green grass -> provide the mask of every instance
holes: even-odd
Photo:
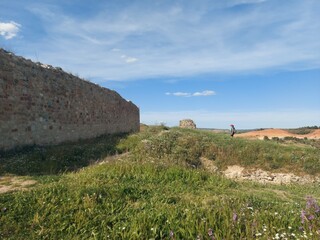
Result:
[[[273,237],[278,233],[301,235],[305,234],[299,228],[304,227],[307,236],[315,234],[318,227],[319,216],[302,225],[300,214],[305,207],[305,196],[311,194],[315,198],[320,199],[320,190],[315,186],[302,187],[296,186],[268,186],[251,183],[237,183],[219,176],[210,174],[202,170],[189,169],[179,166],[168,166],[161,164],[157,164],[133,162],[113,162],[89,167],[78,172],[62,175],[59,180],[45,185],[41,185],[28,192],[22,192],[0,195],[1,208],[7,208],[1,212],[0,219],[1,237],[5,239],[153,239],[169,239],[170,231],[174,233],[174,239],[194,239],[199,235],[209,240],[207,232],[212,229],[217,239],[255,239],[254,234],[262,234],[264,240]],[[233,220],[233,214],[237,214],[237,219]],[[310,231],[309,225],[314,226]]]
[[[230,164],[237,164],[278,170],[296,168],[296,172],[308,172],[305,168],[304,162],[319,161],[319,149],[313,147],[292,145],[288,146],[272,141],[249,141],[241,139],[233,139],[224,134],[213,134],[208,132],[173,128],[169,129],[162,126],[147,128],[142,132],[114,140],[111,148],[123,153],[129,150],[130,154],[121,156],[121,161],[110,161],[101,165],[93,165],[79,169],[74,172],[55,175],[33,176],[39,183],[29,191],[0,194],[0,239],[198,239],[273,239],[298,239],[320,239],[320,211],[317,204],[320,199],[320,187],[314,184],[304,185],[273,186],[249,182],[236,182],[203,170],[199,157],[206,157],[222,168]],[[93,144],[74,143],[78,148],[82,144],[85,153],[89,149],[95,150],[94,146],[107,145],[108,139],[95,139]],[[60,153],[63,157],[63,146],[50,147],[52,155]],[[318,168],[311,166],[313,174],[319,174]],[[278,168],[271,168],[270,162],[280,164]],[[33,156],[31,151],[25,153],[28,157]],[[81,160],[86,155],[80,154]],[[291,157],[296,156],[295,162]],[[270,157],[265,158],[264,153]]]
[[[117,143],[127,135],[125,134],[117,134],[113,135],[105,135],[97,138],[66,143],[53,146],[30,146],[19,149],[14,149],[6,152],[0,151],[0,174],[9,173],[19,175],[43,175],[54,174],[77,170],[78,169],[89,165],[106,157],[117,153],[121,153],[121,149],[117,148]]]
[[[308,134],[314,131],[315,129],[319,129],[320,127],[316,126],[307,126],[309,127],[304,127],[293,129],[288,129],[289,132],[296,134],[303,135]]]
[[[309,140],[310,144],[299,145],[294,143],[288,144],[284,141],[274,141],[249,140],[237,138],[231,138],[229,135],[221,133],[213,133],[201,131],[172,128],[173,129],[161,131],[151,134],[147,131],[143,133],[135,134],[130,136],[124,140],[120,141],[120,145],[130,145],[133,157],[140,160],[161,161],[169,164],[173,163],[195,167],[201,167],[200,157],[205,157],[213,161],[221,170],[230,165],[236,164],[247,167],[258,167],[268,171],[291,172],[298,174],[306,174],[320,175],[320,148],[312,145],[314,141]]]

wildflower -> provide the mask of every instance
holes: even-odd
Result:
[[[257,222],[254,220],[251,225],[252,225],[253,228],[256,228],[257,226]]]
[[[172,230],[170,230],[170,235],[169,233],[171,239],[172,237],[173,239],[174,234]]]
[[[314,215],[312,215],[312,214],[308,216],[308,220],[313,220],[315,218]]]
[[[267,231],[267,227],[264,223],[262,227],[264,232],[266,232]]]
[[[308,196],[307,199],[306,208],[308,209],[312,209],[316,212],[314,213],[320,213],[320,207],[317,203],[315,199],[310,196]]]
[[[213,234],[213,232],[211,228],[209,228],[208,233],[209,236],[211,237]]]
[[[302,210],[301,213],[300,217],[301,215],[301,223],[304,223],[306,218],[306,211],[304,210]]]
[[[238,215],[235,213],[233,213],[233,218],[232,218],[235,223],[238,219]]]

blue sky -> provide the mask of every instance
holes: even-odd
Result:
[[[320,1],[316,0],[175,0],[109,0],[104,1],[24,0],[0,0],[0,46],[21,56],[58,67],[105,87],[115,90],[128,100],[132,100],[140,109],[141,123],[156,124],[164,123],[169,126],[177,126],[181,119],[192,118],[199,128],[228,128],[231,123],[238,128],[289,128],[320,124]]]

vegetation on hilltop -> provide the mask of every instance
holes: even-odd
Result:
[[[320,129],[320,127],[316,126],[305,126],[307,127],[302,127],[294,129],[288,129],[289,132],[295,134],[303,135],[308,134],[312,132],[317,129]]]
[[[315,143],[320,141],[314,140],[304,140],[305,145],[289,144],[285,145],[286,141],[271,141],[249,140],[237,138],[232,138],[227,134],[176,128],[165,130],[150,128],[141,133],[128,136],[128,138],[121,140],[118,146],[123,152],[124,146],[130,146],[129,150],[132,152],[131,157],[138,160],[143,160],[160,161],[169,164],[179,164],[199,168],[201,165],[200,157],[204,157],[215,162],[215,165],[222,169],[226,168],[227,166],[236,164],[246,167],[256,167],[270,171],[277,171],[292,172],[298,174],[305,173],[318,175],[320,172],[320,148],[317,148]]]

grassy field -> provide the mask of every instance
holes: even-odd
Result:
[[[254,166],[273,171],[291,171],[301,174],[307,173],[319,175],[320,149],[308,144],[288,144],[275,141],[249,141],[242,139],[233,139],[225,134],[214,134],[206,131],[188,130],[160,126],[145,128],[141,133],[129,135],[106,136],[93,140],[46,148],[41,148],[42,156],[34,159],[39,153],[39,147],[1,154],[1,169],[3,174],[13,174],[27,175],[38,182],[35,186],[27,191],[17,191],[0,195],[0,239],[226,239],[320,239],[320,233],[320,189],[318,185],[265,185],[249,182],[239,183],[205,171],[202,167],[200,157],[211,159],[221,170],[232,163],[244,166]],[[41,164],[41,171],[37,172],[27,167],[14,171],[14,163],[9,161],[18,159],[26,167],[30,161],[33,165]],[[102,164],[91,164],[97,161],[118,153],[119,155]],[[68,164],[64,164],[63,158],[69,159]]]

